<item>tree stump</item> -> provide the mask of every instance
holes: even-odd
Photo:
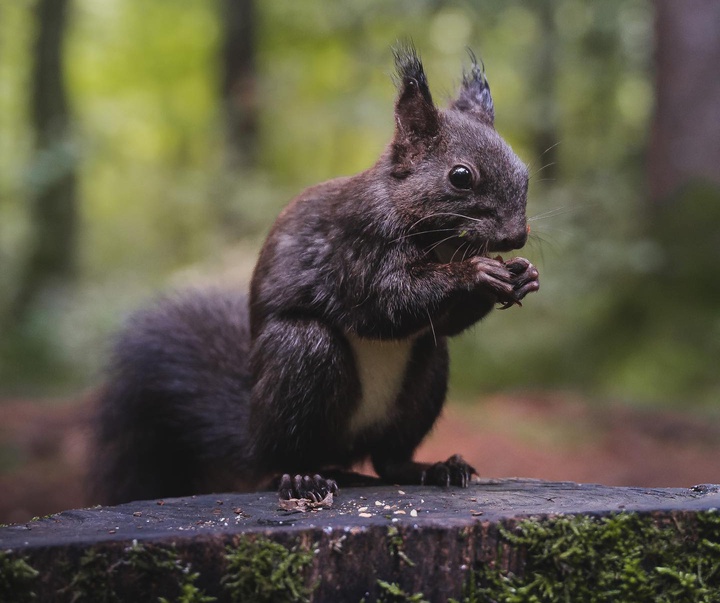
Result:
[[[402,601],[609,600],[656,601],[661,594],[671,601],[720,601],[720,486],[702,485],[687,489],[625,488],[513,479],[475,481],[468,489],[383,486],[343,489],[331,508],[305,512],[280,511],[275,493],[206,495],[69,511],[0,529],[0,601],[157,601],[161,596],[170,601]]]

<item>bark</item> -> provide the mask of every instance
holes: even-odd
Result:
[[[557,72],[557,29],[555,23],[555,3],[551,0],[541,0],[535,6],[541,28],[540,44],[536,54],[532,76],[534,80],[533,88],[539,111],[534,128],[534,146],[538,164],[535,169],[538,181],[554,180],[558,171],[558,144],[560,137],[558,130],[558,104],[556,96]]]
[[[68,511],[19,525],[0,528],[0,599],[18,601],[182,600],[182,593],[217,597],[218,601],[259,600],[303,600],[305,594],[311,601],[410,600],[413,593],[423,593],[422,600],[511,600],[506,596],[470,597],[474,571],[481,578],[494,570],[504,572],[494,580],[496,587],[527,572],[526,583],[535,586],[540,578],[557,593],[570,583],[586,591],[602,587],[594,600],[655,600],[642,580],[656,575],[655,564],[674,574],[659,587],[674,588],[677,575],[691,587],[698,578],[704,600],[713,600],[720,587],[716,570],[720,540],[720,486],[704,485],[686,489],[613,488],[604,486],[508,479],[481,481],[462,488],[375,486],[343,489],[330,507],[304,513],[279,509],[275,492],[206,495]],[[629,593],[645,590],[643,598],[617,597],[621,586]],[[559,601],[567,598],[544,595],[526,600]],[[388,588],[407,595],[388,598]],[[13,599],[3,599],[3,588],[12,593]],[[664,600],[680,600],[663,591]],[[562,523],[553,529],[553,516]],[[582,594],[573,600],[591,600]]]
[[[222,93],[226,133],[226,151],[227,163],[230,168],[252,167],[257,161],[258,107],[256,80],[256,12],[253,0],[222,0],[222,16],[224,31],[224,38],[222,50]]]
[[[656,104],[651,129],[647,168],[651,205],[658,205],[682,185],[692,179],[705,179],[720,184],[720,78],[717,73],[720,62],[720,3],[715,0],[689,0],[682,2],[671,0],[655,0],[655,26],[656,38],[655,61],[656,72],[655,83]]]

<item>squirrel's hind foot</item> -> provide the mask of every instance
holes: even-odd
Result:
[[[443,462],[439,462],[432,465],[425,471],[422,480],[422,484],[434,485],[446,487],[451,486],[459,486],[464,488],[468,487],[473,475],[477,475],[477,471],[462,458],[459,454],[455,454]]]
[[[289,474],[285,474],[281,477],[278,492],[280,500],[300,499],[306,499],[315,502],[319,502],[323,500],[330,494],[336,495],[339,491],[337,484],[335,480],[323,478],[320,474],[316,474],[312,477],[307,475],[303,476],[298,474],[293,477]]]

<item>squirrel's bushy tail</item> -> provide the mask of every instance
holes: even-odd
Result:
[[[106,382],[98,397],[89,485],[91,501],[107,504],[243,488],[238,482],[247,472],[246,433],[249,411],[250,381],[248,369],[249,332],[247,298],[244,294],[215,291],[191,292],[163,299],[150,308],[132,316],[115,344]]]

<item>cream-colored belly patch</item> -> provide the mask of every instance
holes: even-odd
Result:
[[[354,434],[373,425],[382,425],[390,419],[392,407],[401,389],[414,340],[410,339],[398,341],[388,341],[363,339],[353,335],[347,335],[354,353],[357,372],[361,387],[361,400],[350,420],[350,432]]]

